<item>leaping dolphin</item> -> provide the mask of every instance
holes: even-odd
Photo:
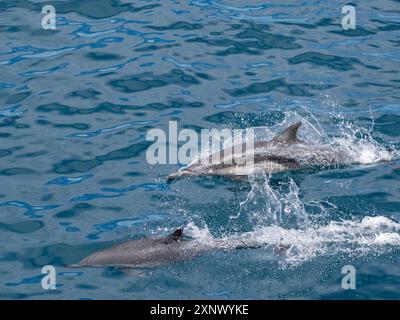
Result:
[[[246,153],[244,160],[239,164],[229,152],[221,151],[219,157],[220,161],[215,164],[202,164],[199,159],[176,172],[169,175],[166,182],[170,182],[179,178],[191,176],[223,176],[231,178],[244,178],[253,173],[255,169],[261,169],[270,174],[292,170],[317,166],[331,166],[345,164],[349,164],[353,161],[350,156],[340,150],[336,150],[327,145],[315,145],[309,144],[299,139],[297,134],[302,122],[297,122],[269,141],[258,141],[254,143],[254,149],[251,153]],[[239,150],[246,150],[246,144],[244,143]],[[228,157],[223,156],[228,153]],[[214,156],[209,156],[210,159]]]

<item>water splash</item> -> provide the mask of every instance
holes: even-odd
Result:
[[[243,225],[243,220],[249,220],[253,230],[245,232],[236,230],[225,234],[220,237],[214,237],[210,232],[207,226],[197,227],[193,222],[189,223],[185,230],[199,246],[205,246],[217,250],[232,250],[240,248],[270,248],[276,254],[280,268],[291,268],[299,266],[318,257],[339,254],[345,254],[350,257],[372,254],[377,255],[385,253],[400,246],[400,223],[387,217],[381,216],[367,216],[338,221],[326,221],[324,204],[313,201],[312,205],[320,207],[321,215],[312,215],[306,211],[307,204],[301,200],[299,189],[292,179],[279,187],[272,187],[270,177],[259,173],[250,178],[251,189],[244,201],[240,203],[240,208],[237,214],[231,217],[231,221],[240,221],[239,225]],[[332,210],[336,209],[333,205]]]
[[[274,189],[271,185],[271,175],[267,176],[265,172],[261,170],[256,170],[249,178],[251,189],[244,200],[239,205],[239,210],[237,214],[230,217],[230,222],[234,225],[236,220],[245,220],[250,222],[250,225],[261,227],[273,225],[286,228],[303,229],[308,227],[312,223],[301,200],[299,190],[293,179],[289,178],[289,182],[285,185],[280,185],[278,189]]]
[[[340,136],[333,139],[333,144],[338,145],[341,150],[350,155],[354,162],[362,164],[371,164],[383,161],[392,161],[398,154],[397,149],[389,150],[383,145],[374,140],[373,133],[374,122],[370,127],[362,127],[348,121],[342,120],[340,123]]]
[[[240,248],[265,248],[280,249],[277,254],[278,262],[281,268],[290,268],[297,267],[306,262],[321,256],[340,254],[345,254],[351,257],[372,254],[377,255],[385,253],[400,246],[400,223],[383,216],[367,217],[325,223],[311,218],[305,209],[304,204],[300,201],[298,189],[292,179],[289,183],[289,191],[284,194],[270,188],[268,178],[262,188],[256,191],[264,190],[266,194],[257,197],[264,205],[263,209],[251,210],[244,206],[248,202],[256,199],[256,193],[253,187],[249,195],[242,204],[240,210],[240,215],[248,215],[252,221],[256,220],[265,224],[255,224],[252,231],[226,234],[221,237],[213,237],[207,227],[200,228],[191,222],[184,230],[200,245],[209,247],[216,250],[232,250]],[[272,199],[266,198],[272,195]]]

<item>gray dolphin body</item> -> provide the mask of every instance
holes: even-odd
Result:
[[[196,241],[183,239],[183,229],[179,228],[167,237],[157,238],[146,238],[139,240],[134,240],[115,245],[103,250],[98,251],[88,256],[72,267],[105,267],[109,266],[127,268],[139,268],[154,267],[184,260],[188,260],[206,252],[219,249],[220,250],[255,248],[267,245],[267,243],[256,243],[250,242],[248,243],[239,237],[233,237],[226,239],[215,239],[205,243]],[[272,246],[274,253],[282,253],[291,246],[287,244],[276,244]]]
[[[170,182],[179,178],[191,176],[223,176],[231,178],[244,178],[248,176],[253,172],[255,168],[261,169],[270,174],[292,170],[317,166],[331,166],[351,163],[352,159],[342,151],[333,149],[331,146],[323,145],[314,145],[306,143],[297,138],[297,134],[298,130],[302,123],[299,122],[292,125],[270,141],[258,141],[254,143],[254,150],[244,155],[242,163],[238,164],[228,151],[228,153],[221,150],[218,163],[202,164],[199,160],[191,164],[168,176],[167,181]],[[246,149],[246,144],[243,143],[241,151]],[[230,156],[224,157],[225,153]],[[248,161],[250,156],[252,161]],[[213,158],[210,155],[209,159]]]
[[[189,259],[198,255],[205,251],[210,250],[211,247],[192,242],[193,241],[183,240],[182,235],[183,229],[179,228],[167,237],[157,238],[146,238],[139,240],[134,240],[115,245],[103,250],[98,251],[88,256],[79,262],[75,267],[86,267],[84,266],[97,267],[111,266],[132,268],[151,267],[171,263],[177,261]]]

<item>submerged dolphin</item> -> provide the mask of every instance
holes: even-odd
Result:
[[[261,169],[269,174],[316,166],[331,166],[343,164],[348,164],[352,162],[351,157],[342,151],[333,149],[331,146],[309,144],[298,139],[297,134],[298,130],[302,123],[297,122],[269,141],[258,141],[254,143],[254,150],[244,156],[245,161],[238,163],[229,153],[221,151],[219,157],[220,161],[218,163],[202,164],[199,160],[184,167],[178,171],[169,175],[166,182],[170,182],[178,178],[192,176],[223,176],[233,178],[243,178],[248,176],[254,172],[254,169]],[[240,151],[246,149],[246,144],[242,144]],[[228,157],[224,157],[224,154],[228,154]],[[212,159],[212,154],[208,159]]]
[[[188,241],[183,239],[183,229],[179,228],[167,237],[157,238],[146,238],[138,240],[134,240],[115,245],[103,250],[98,251],[88,256],[79,262],[75,267],[80,266],[82,267],[87,266],[98,267],[107,266],[126,267],[130,268],[135,267],[151,267],[181,260],[189,259],[203,252],[211,247]]]
[[[183,238],[183,228],[178,228],[170,235],[160,238],[146,238],[139,240],[134,240],[114,245],[109,248],[98,251],[86,257],[73,267],[104,267],[108,266],[130,268],[138,268],[153,267],[178,261],[187,260],[206,252],[217,249],[233,249],[256,248],[269,244],[248,242],[248,244],[239,237],[233,237],[226,239],[214,239],[207,242],[202,242],[191,240],[187,240]],[[288,249],[290,245],[280,243],[272,245],[273,253],[281,253]]]

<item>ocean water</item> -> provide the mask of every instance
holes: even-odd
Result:
[[[346,1],[202,1],[125,1],[91,0],[52,1],[56,11],[56,30],[44,30],[41,25],[43,0],[2,0],[0,8],[0,299],[400,299],[400,289],[400,5],[399,1],[351,1],[356,10],[356,29],[343,30],[341,10]],[[328,143],[343,150],[356,161],[357,165],[328,170],[314,170],[251,178],[246,183],[219,178],[196,177],[166,184],[166,177],[180,165],[150,165],[146,160],[146,133],[153,128],[168,130],[169,120],[177,121],[180,128],[255,128],[259,138],[268,137],[300,118],[303,122],[300,138],[313,143]],[[129,272],[113,268],[69,268],[90,253],[123,240],[166,235],[180,225],[195,242],[213,244],[213,250],[190,260]],[[43,265],[53,265],[56,269],[56,290],[44,290],[41,285]],[[343,290],[342,267],[352,265],[356,271],[356,290]],[[290,248],[277,253],[271,245],[284,243]],[[235,250],[238,241],[247,248]]]

